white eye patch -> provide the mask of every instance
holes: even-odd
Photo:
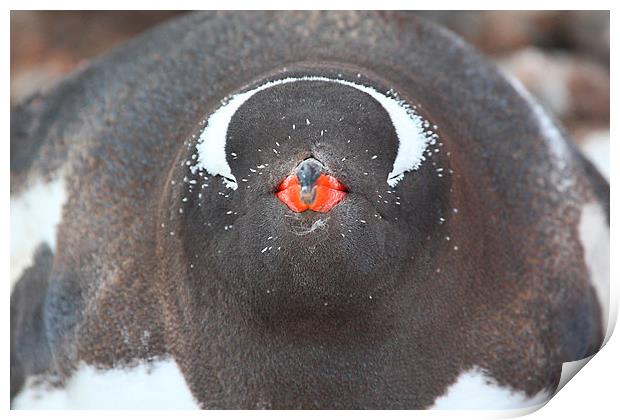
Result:
[[[394,188],[404,177],[405,173],[417,169],[425,158],[424,152],[428,144],[433,138],[434,134],[428,130],[429,123],[420,116],[405,102],[383,94],[370,87],[345,80],[314,76],[296,78],[286,78],[265,83],[251,90],[234,95],[208,118],[207,123],[200,135],[196,146],[197,154],[196,164],[191,167],[192,171],[203,170],[212,175],[223,176],[226,187],[236,190],[238,186],[236,177],[232,173],[226,158],[226,139],[229,125],[232,118],[237,111],[247,100],[260,91],[279,85],[305,81],[319,81],[335,83],[355,88],[369,95],[383,106],[390,118],[397,135],[399,142],[398,152],[391,171],[388,176],[387,183]]]

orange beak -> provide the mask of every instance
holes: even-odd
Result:
[[[302,194],[302,189],[297,175],[290,175],[281,182],[277,189],[276,195],[278,199],[288,206],[293,212],[302,212],[308,210],[325,213],[332,209],[336,205],[347,195],[346,187],[334,177],[326,174],[321,174],[315,182],[312,188],[312,195]]]

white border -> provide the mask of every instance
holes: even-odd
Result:
[[[284,84],[316,81],[334,83],[354,88],[372,97],[385,109],[392,123],[399,141],[398,151],[392,169],[386,180],[389,186],[393,188],[404,178],[405,173],[417,170],[425,159],[424,153],[428,145],[436,136],[431,129],[430,124],[414,111],[413,107],[398,98],[397,93],[395,98],[379,92],[372,87],[340,78],[330,78],[322,76],[305,76],[301,77],[287,77],[266,82],[254,88],[233,95],[226,99],[223,104],[208,117],[205,127],[201,131],[195,149],[197,153],[196,164],[190,167],[192,173],[199,172],[203,170],[214,176],[221,175],[224,179],[224,186],[235,190],[239,187],[236,178],[232,172],[226,157],[227,134],[230,122],[240,107],[254,95],[264,90]],[[306,124],[311,125],[310,121],[306,118]],[[303,126],[303,121],[297,123]],[[294,123],[291,129],[295,129]]]
[[[618,412],[617,384],[620,372],[620,342],[615,333],[600,353],[542,409],[530,415],[531,419],[557,419],[610,418],[610,414]],[[84,2],[61,0],[51,3],[44,1],[22,1],[10,0],[2,4],[14,9],[85,9],[124,9],[153,7],[166,10],[172,6],[182,9],[199,9],[205,6],[204,2],[179,0],[173,3],[160,1],[138,2],[111,0],[104,2]],[[5,232],[9,230],[9,144],[8,140],[9,122],[9,55],[10,17],[7,9],[3,19],[5,38],[3,45],[4,69],[4,97],[2,117],[4,121],[3,163],[5,176],[2,183],[2,191],[5,201],[2,209],[1,226]],[[316,0],[309,2],[274,1],[257,3],[228,0],[209,2],[209,6],[222,9],[250,9],[258,7],[268,9],[286,9],[292,6],[301,9],[339,8],[343,10],[352,9],[368,9],[378,5],[377,2],[344,0],[339,2]],[[561,2],[523,0],[502,2],[488,1],[471,1],[466,4],[473,9],[498,9],[509,10],[552,9],[559,6],[564,9],[616,9],[616,2],[591,0],[587,2],[570,0]],[[413,416],[425,418],[491,418],[483,414],[467,412],[417,412],[397,411],[376,413],[372,412],[294,412],[295,417],[306,418],[318,415],[337,418],[348,417],[375,419],[378,415],[411,419]],[[8,408],[9,382],[9,348],[8,344],[9,326],[9,304],[4,304],[3,323],[5,342],[0,348],[4,362],[0,367],[3,371],[4,385],[2,391]],[[411,7],[428,5],[435,9],[461,10],[466,5],[457,1],[437,1],[430,3],[413,3],[403,0],[397,1],[385,0],[379,4],[386,9],[405,9]],[[248,414],[254,417],[287,418],[293,413],[283,412],[241,412],[229,411],[204,413],[178,412],[174,416],[195,417],[207,415],[211,418],[230,418]],[[75,411],[71,412],[9,412],[10,417],[83,418],[84,412]],[[617,10],[611,10],[611,68],[618,69],[617,40],[614,36],[618,25]],[[611,265],[611,294],[617,319],[618,280],[620,273],[618,259],[614,258]],[[611,97],[612,133],[618,121],[617,102],[618,90],[613,88],[616,77],[611,73]],[[171,412],[129,412],[115,415],[129,414],[133,417],[168,418]],[[612,217],[611,236],[611,255],[618,255],[617,234],[614,213]],[[9,279],[9,253],[8,238],[2,242],[5,278]],[[611,144],[611,162],[620,162],[619,146]],[[618,208],[618,194],[612,182],[611,193],[612,210]],[[96,419],[109,417],[110,412],[88,412]],[[4,302],[8,302],[8,282],[6,282]],[[614,165],[611,169],[611,179],[615,179],[616,170]]]

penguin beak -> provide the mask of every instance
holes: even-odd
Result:
[[[309,158],[301,162],[296,169],[294,174],[290,175],[281,182],[277,188],[276,194],[277,198],[285,204],[291,210],[295,212],[302,212],[308,210],[325,213],[327,212],[342,200],[347,193],[346,188],[339,180],[332,176],[324,173],[324,168],[320,162],[313,158]]]

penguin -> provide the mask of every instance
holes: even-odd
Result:
[[[453,33],[413,16],[380,12],[209,12],[186,15],[150,30],[81,69],[51,89],[32,97],[11,110],[11,393],[11,408],[387,409],[521,409],[545,404],[558,388],[564,364],[594,355],[607,335],[609,264],[609,185],[572,144],[564,132],[524,90]]]

